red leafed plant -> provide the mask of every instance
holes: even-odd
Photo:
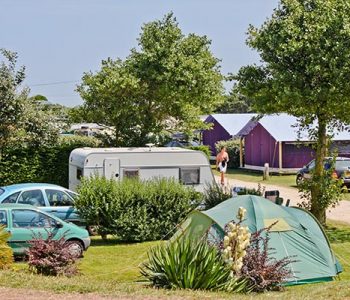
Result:
[[[281,290],[282,288],[281,284],[292,277],[290,269],[288,265],[293,262],[290,257],[286,257],[280,260],[274,259],[271,251],[274,249],[268,247],[270,238],[269,236],[270,230],[272,226],[260,230],[252,234],[249,247],[243,261],[243,266],[241,270],[241,277],[248,279],[251,289],[256,292],[261,292],[271,290]]]
[[[55,276],[60,275],[64,275],[71,276],[77,274],[77,268],[75,263],[78,258],[74,254],[70,252],[66,244],[65,235],[63,235],[60,239],[56,240],[53,239],[54,237],[52,233],[48,231],[48,236],[45,240],[41,234],[33,234],[33,239],[29,242],[30,246],[27,252],[28,258],[28,262],[30,270],[39,274]]]

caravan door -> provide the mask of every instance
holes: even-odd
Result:
[[[104,177],[106,177],[108,179],[114,179],[119,180],[120,174],[120,159],[116,158],[108,158],[104,159]]]

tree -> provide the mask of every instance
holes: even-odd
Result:
[[[47,102],[48,101],[47,97],[43,95],[38,94],[36,95],[35,95],[31,97],[30,96],[30,100],[39,102],[43,101]]]
[[[13,52],[4,49],[0,49],[0,53],[4,59],[0,65],[0,150],[14,137],[16,130],[15,130],[23,121],[23,117],[25,109],[25,100],[28,95],[28,89],[19,90],[22,83],[25,77],[25,69],[23,66],[16,70],[17,54]]]
[[[57,138],[57,130],[54,126],[51,121],[50,115],[42,113],[37,109],[35,104],[32,100],[28,98],[29,88],[20,88],[25,78],[25,69],[23,66],[17,69],[16,65],[18,57],[17,53],[0,48],[0,53],[4,59],[0,65],[0,149],[11,145],[15,146],[31,145],[36,146],[44,144],[49,144]]]
[[[321,180],[325,173],[323,163],[334,128],[350,121],[349,109],[350,105],[350,8],[349,0],[281,0],[280,4],[271,17],[259,28],[249,26],[247,44],[259,53],[263,64],[259,66],[253,65],[242,67],[237,74],[238,86],[241,93],[254,100],[254,105],[257,110],[263,113],[284,112],[297,116],[300,120],[300,128],[309,129],[310,138],[316,141],[316,165],[313,178]],[[322,201],[323,191],[320,185],[314,184],[311,188],[311,211],[321,223],[325,223],[325,208],[330,205],[330,201]]]
[[[91,121],[115,127],[115,146],[126,145],[138,146],[143,145],[166,129],[170,131],[181,130],[187,133],[203,124],[198,118],[199,114],[210,112],[218,102],[222,101],[222,77],[218,65],[219,61],[212,54],[209,48],[210,42],[207,37],[201,37],[194,34],[183,35],[172,13],[170,13],[161,20],[148,23],[143,26],[138,42],[138,49],[132,49],[130,54],[124,61],[108,59],[103,61],[101,70],[94,74],[90,72],[83,75],[82,82],[77,88],[84,101],[84,111]]]
[[[235,87],[234,87],[229,94],[224,96],[224,102],[214,111],[217,113],[250,113],[254,112],[252,101],[252,100],[245,96],[239,93]]]

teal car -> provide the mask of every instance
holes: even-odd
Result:
[[[12,234],[8,241],[9,246],[13,249],[14,255],[25,255],[26,251],[29,247],[29,241],[33,239],[33,235],[37,236],[40,235],[43,239],[47,238],[49,233],[53,234],[54,239],[65,238],[67,246],[72,253],[78,257],[82,256],[84,251],[89,247],[91,242],[88,231],[72,223],[66,222],[53,215],[46,213],[31,205],[17,204],[0,204],[0,225],[4,225],[6,230]]]
[[[22,184],[17,184],[0,187],[0,203],[6,203],[29,204],[37,207],[43,211],[52,214],[65,221],[73,223],[82,227],[86,227],[85,222],[80,217],[77,211],[74,207],[74,199],[79,195],[61,186],[51,184],[41,183],[20,183]]]

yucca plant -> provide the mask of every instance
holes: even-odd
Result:
[[[151,282],[154,287],[206,290],[237,292],[245,291],[248,281],[232,277],[230,270],[224,262],[216,247],[208,245],[205,241],[193,241],[189,239],[182,238],[173,242],[159,245],[149,251],[148,256],[148,261],[141,266],[141,274]]]
[[[4,226],[0,226],[0,269],[5,269],[9,267],[13,262],[13,252],[11,248],[7,245],[7,241],[11,234],[6,231]]]

